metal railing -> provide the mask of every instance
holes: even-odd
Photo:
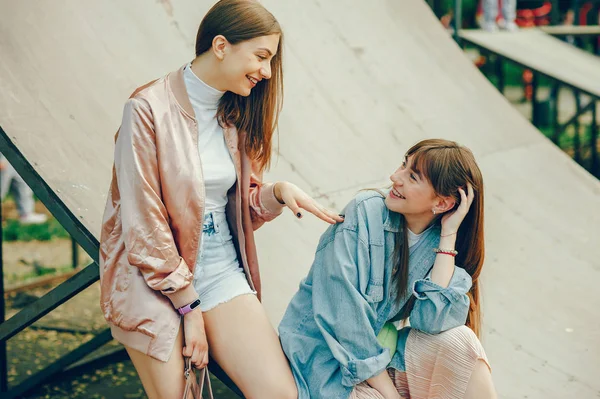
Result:
[[[11,399],[19,397],[39,386],[67,368],[112,340],[110,329],[106,328],[89,340],[17,385],[11,387],[8,383],[8,360],[6,346],[6,341],[17,334],[91,285],[99,280],[99,242],[67,207],[34,169],[0,126],[0,150],[37,196],[77,243],[89,254],[93,262],[73,276],[5,321],[5,309],[1,241],[2,228],[0,222],[0,398]],[[215,361],[211,359],[210,366],[211,372],[242,398],[240,391]],[[110,352],[104,356],[104,361],[97,358],[89,364],[93,367],[126,358],[123,348],[117,352]],[[73,243],[73,261],[76,261],[77,253]],[[66,378],[70,373],[64,373]]]

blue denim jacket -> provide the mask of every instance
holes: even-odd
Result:
[[[463,268],[456,267],[448,288],[443,288],[430,281],[428,274],[434,264],[435,256],[433,250],[439,243],[440,226],[434,226],[425,232],[417,244],[410,247],[408,284],[411,288],[404,297],[397,300],[397,289],[392,281],[394,234],[401,230],[399,215],[388,210],[381,195],[373,190],[361,193],[346,206],[344,222],[330,227],[321,237],[312,267],[288,307],[279,327],[280,340],[284,351],[289,360],[299,390],[299,399],[316,398],[347,399],[354,386],[378,374],[390,366],[403,372],[405,345],[409,327],[400,331],[396,353],[391,354],[377,342],[377,335],[385,322],[400,317],[399,312],[413,294],[417,299],[409,318],[412,328],[433,334],[465,324],[470,301],[466,295],[471,286],[471,278]]]

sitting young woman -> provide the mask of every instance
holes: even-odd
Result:
[[[279,327],[280,340],[291,365],[300,399],[315,398],[496,398],[489,365],[478,337],[480,330],[479,278],[484,258],[483,221],[483,181],[481,173],[470,150],[453,142],[444,140],[425,140],[415,145],[407,152],[401,165],[391,176],[392,188],[384,193],[373,190],[362,191],[346,206],[344,222],[330,227],[321,237],[312,267],[293,298]],[[411,324],[399,331],[390,327],[390,322],[401,321]]]

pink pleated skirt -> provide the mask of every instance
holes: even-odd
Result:
[[[462,326],[436,335],[431,335],[415,330],[411,330],[406,343],[405,360],[406,372],[400,372],[389,368],[388,372],[399,393],[406,399],[460,399],[464,398],[468,383],[477,361],[482,360],[490,367],[484,349],[473,331],[466,326]],[[363,383],[356,386],[349,399],[384,399],[380,392]]]

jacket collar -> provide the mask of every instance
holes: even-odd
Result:
[[[400,221],[400,214],[399,214],[395,212],[391,211],[386,207],[387,213],[386,218],[383,225],[384,229],[384,230],[397,233],[401,230]]]
[[[167,82],[175,98],[175,100],[187,116],[196,121],[195,114],[186,89],[184,77],[184,70],[187,64],[185,64],[177,70],[170,73],[167,77]],[[225,138],[229,148],[233,152],[238,151],[238,139],[237,130],[234,126],[227,125],[223,128]]]
[[[400,214],[395,212],[391,211],[386,207],[387,213],[386,218],[383,225],[384,230],[396,233],[400,232],[402,229]],[[441,228],[440,224],[436,222],[436,224],[427,230],[425,234],[419,242],[429,241],[433,238],[438,237],[441,232]]]
[[[184,69],[187,63],[177,70],[169,74],[167,78],[169,85],[172,91],[179,106],[184,110],[186,114],[194,119],[195,114],[186,89],[184,79]]]

